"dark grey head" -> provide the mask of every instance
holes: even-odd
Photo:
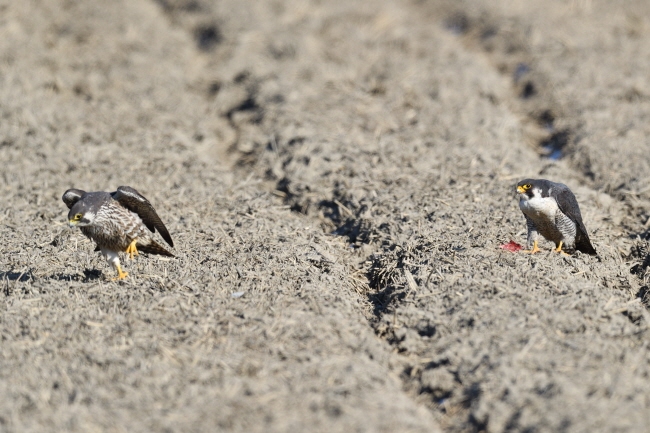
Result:
[[[110,194],[105,192],[84,193],[72,203],[68,216],[69,225],[72,226],[83,227],[93,224],[99,208],[107,201],[111,199]],[[70,190],[64,194],[64,202],[66,195]]]
[[[521,199],[530,199],[534,197],[538,197],[542,198],[549,197],[550,191],[554,185],[558,184],[545,179],[525,179],[517,183],[516,191]]]

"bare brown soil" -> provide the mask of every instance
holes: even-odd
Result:
[[[542,432],[645,431],[650,423],[650,291],[647,280],[650,203],[650,4],[642,0],[624,1],[372,1],[237,0],[0,1],[0,298],[0,432],[50,431],[449,432]],[[110,191],[130,184],[150,199],[173,236],[175,259],[142,255],[124,265],[130,276],[119,283],[92,243],[66,225],[67,210],[60,197],[68,187]],[[512,188],[523,177],[543,177],[568,184],[576,194],[598,258],[580,254],[566,257],[546,251],[532,256],[498,248],[509,240],[525,243],[525,224]]]

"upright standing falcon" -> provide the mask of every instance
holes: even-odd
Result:
[[[167,229],[148,200],[134,189],[127,186],[121,186],[114,192],[87,192],[77,189],[68,189],[61,198],[70,210],[68,215],[69,225],[79,227],[84,235],[95,242],[105,258],[118,272],[117,280],[125,278],[128,274],[121,269],[118,252],[126,252],[132,260],[134,255],[138,255],[138,250],[147,253],[174,257],[174,255],[154,240],[151,234],[157,230],[165,241],[173,248],[173,242]]]
[[[563,248],[567,252],[571,253],[576,250],[593,255],[597,254],[589,239],[585,226],[582,219],[578,203],[573,193],[566,185],[543,179],[524,179],[518,183],[516,189],[520,199],[519,206],[526,218],[528,233],[528,248],[533,248],[526,252],[535,253],[539,251],[538,240],[539,233],[545,238],[555,243],[557,252],[562,252]]]

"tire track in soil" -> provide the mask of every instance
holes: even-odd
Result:
[[[326,233],[343,220],[347,221],[334,234],[347,237],[354,244],[366,244],[365,229],[360,226],[346,227],[354,213],[334,196],[324,199],[306,192],[296,194],[290,176],[283,176],[284,168],[299,160],[301,165],[310,153],[299,149],[306,140],[302,133],[291,134],[285,139],[286,131],[279,132],[268,126],[273,123],[286,120],[281,118],[281,108],[286,98],[281,92],[277,92],[277,71],[259,72],[244,61],[242,65],[226,42],[232,36],[226,27],[219,24],[219,13],[211,9],[209,4],[201,2],[190,2],[158,1],[163,10],[170,18],[173,24],[185,29],[191,34],[196,45],[207,57],[203,67],[207,70],[219,62],[219,71],[214,73],[214,78],[200,77],[194,85],[195,89],[206,93],[217,109],[217,115],[226,122],[221,125],[225,132],[228,150],[234,161],[233,168],[237,176],[243,181],[255,174],[266,181],[264,189],[270,189],[301,216],[314,217],[314,208],[328,216],[311,218],[315,225],[327,227]],[[319,263],[325,273],[330,273],[330,267],[324,263],[335,263],[343,258],[344,262],[350,261],[350,250],[334,241],[321,248],[316,242],[312,246],[315,250],[310,259]],[[367,284],[361,270],[353,268],[349,275],[344,277],[343,285],[358,292],[350,301],[364,303],[360,296],[367,295]],[[292,47],[271,46],[271,57],[281,60],[286,56],[291,57]],[[421,426],[406,419],[406,426],[417,430]],[[435,424],[429,424],[427,428],[436,430]],[[357,261],[356,254],[352,254],[352,263]],[[391,357],[387,351],[380,358]],[[330,252],[337,249],[336,257]],[[398,417],[396,426],[402,425]],[[368,309],[368,303],[361,308]]]
[[[515,20],[498,19],[490,16],[486,11],[462,10],[450,5],[443,21],[444,27],[457,37],[463,49],[486,56],[495,70],[511,81],[512,85],[513,97],[505,101],[513,112],[520,114],[526,135],[525,143],[531,146],[542,156],[554,161],[565,158],[569,148],[579,140],[579,125],[565,114],[567,109],[554,93],[552,83],[537,67],[534,56],[530,53],[522,25]],[[581,173],[589,180],[593,180],[593,175],[586,166],[582,168]]]

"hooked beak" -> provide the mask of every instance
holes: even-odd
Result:
[[[517,188],[517,192],[520,194],[522,194],[526,192],[526,190],[522,187],[524,186],[518,186]]]
[[[68,223],[69,227],[73,227],[77,225],[78,223],[78,221],[71,220],[70,219]]]

